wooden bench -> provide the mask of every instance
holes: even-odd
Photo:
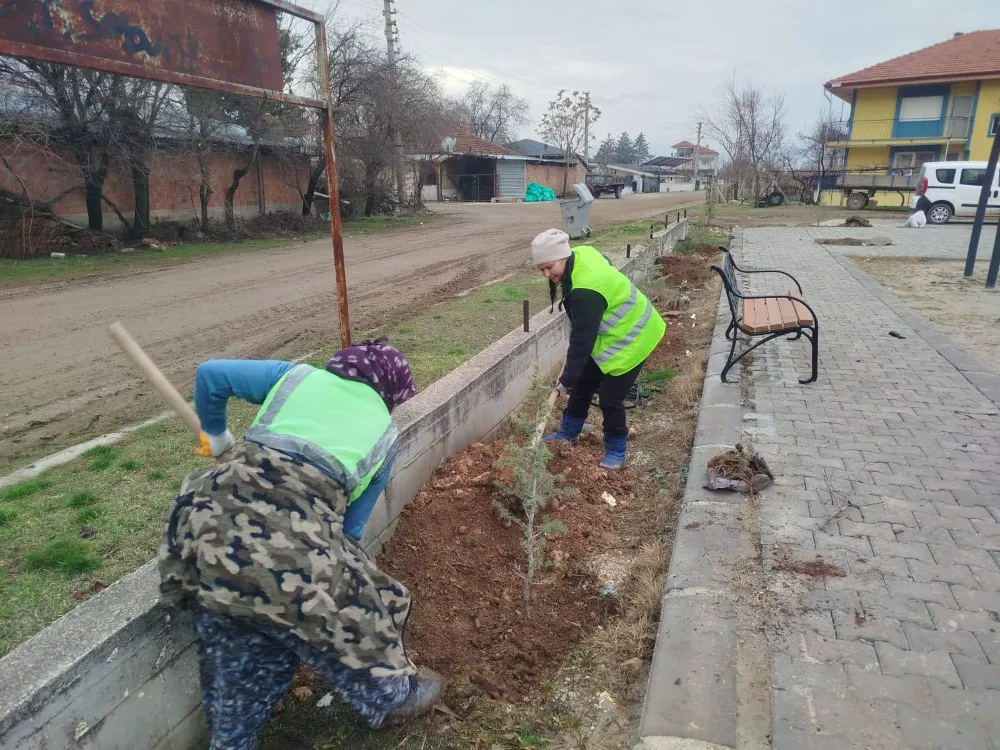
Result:
[[[816,314],[805,300],[801,286],[791,274],[778,270],[744,269],[737,266],[730,252],[724,248],[719,248],[725,253],[721,266],[711,266],[722,278],[732,317],[725,337],[733,343],[727,363],[721,374],[722,382],[728,382],[726,377],[730,369],[746,355],[765,343],[781,336],[790,336],[793,341],[805,336],[812,344],[812,373],[809,379],[799,379],[802,384],[814,383],[817,378],[818,360],[819,326]],[[750,275],[767,273],[787,276],[796,287],[785,292],[750,296],[742,294],[736,272]],[[763,337],[736,357],[736,349],[740,331],[748,337]]]

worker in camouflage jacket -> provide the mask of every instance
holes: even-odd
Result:
[[[397,433],[389,413],[417,391],[404,355],[381,341],[366,341],[335,354],[323,370],[287,362],[215,360],[198,367],[194,400],[203,430],[201,454],[217,457],[219,465],[189,475],[169,514],[160,551],[161,597],[165,603],[190,609],[195,630],[203,701],[213,750],[251,750],[275,705],[290,685],[295,668],[302,662],[326,677],[336,693],[376,728],[388,717],[405,718],[429,710],[442,691],[441,679],[428,669],[417,669],[404,652],[403,629],[412,604],[407,588],[378,569],[359,544],[366,523],[391,471]],[[239,446],[226,426],[226,402],[234,396],[262,406]]]

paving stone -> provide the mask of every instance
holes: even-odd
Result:
[[[988,747],[987,733],[973,722],[960,720],[947,721],[934,717],[928,716],[922,712],[907,705],[901,705],[897,710],[901,728],[910,747],[956,750],[983,750]]]
[[[995,614],[1000,613],[1000,593],[967,588],[962,586],[955,585],[950,588],[956,600],[962,610],[973,612],[991,612]],[[1000,616],[996,619],[1000,623]]]
[[[931,544],[930,548],[933,555],[933,562],[940,564],[951,564],[975,566],[1000,573],[1000,569],[988,550],[982,549],[961,549],[956,546]]]
[[[971,534],[965,532],[955,531],[952,535],[957,546],[962,549],[983,550],[1000,551],[1000,537],[980,534],[977,533]]]
[[[795,727],[785,719],[775,718],[772,725],[772,744],[774,748],[781,750],[842,750],[850,746],[850,739],[844,734],[820,734],[810,729],[806,730]]]
[[[1000,573],[976,567],[970,567],[969,569],[975,580],[975,585],[969,588],[980,588],[985,591],[990,591],[995,592],[1000,591]]]
[[[887,675],[866,670],[854,665],[846,665],[848,684],[851,690],[863,700],[875,702],[887,702],[893,704],[905,704],[926,710],[934,705],[930,690],[929,681],[924,677],[913,675]]]
[[[1000,633],[985,631],[975,633],[975,638],[991,664],[1000,665]],[[966,653],[966,655],[973,656],[973,654]]]
[[[876,617],[866,612],[847,613],[835,611],[833,616],[838,638],[842,640],[853,641],[860,639],[869,642],[888,642],[902,649],[909,648],[900,622],[886,617]]]
[[[787,655],[779,652],[772,655],[772,683],[774,688],[781,689],[789,689],[797,686],[814,687],[825,687],[829,689],[846,689],[846,676],[843,664],[839,663],[817,663],[793,659]]]
[[[905,623],[912,623],[928,628],[933,628],[934,624],[924,601],[899,598],[887,598],[865,592],[859,594],[862,604],[862,610],[868,617],[877,619],[890,618]]]
[[[965,688],[978,691],[987,690],[1000,690],[1000,665],[992,664],[986,664],[981,661],[959,654],[953,654],[952,658]]]
[[[894,540],[896,537],[891,525],[887,523],[870,524],[868,523],[859,523],[849,520],[842,520],[838,523],[841,535],[848,537],[876,537],[888,540]]]
[[[914,580],[921,583],[935,582],[960,584],[972,588],[981,588],[980,584],[973,572],[968,566],[956,565],[930,564],[915,560],[907,560],[908,566]]]
[[[963,686],[952,660],[951,654],[945,651],[912,651],[902,650],[884,642],[877,642],[876,648],[882,673],[895,676],[909,674],[938,680],[946,684],[958,687]]]
[[[955,530],[973,533],[975,529],[972,522],[969,518],[955,515],[942,515],[936,514],[932,515],[925,512],[915,512],[914,515],[922,531],[923,530],[937,529],[942,530]]]
[[[928,685],[936,711],[945,718],[967,718],[977,721],[996,721],[1000,715],[1000,691],[975,691],[967,689],[949,687],[937,681],[929,681]]]
[[[891,596],[895,598],[933,602],[949,607],[957,609],[957,603],[948,585],[943,583],[919,583],[901,580],[893,578],[885,581]]]
[[[904,622],[902,626],[908,642],[910,650],[923,652],[932,651],[942,651],[950,653],[960,653],[975,659],[986,660],[986,655],[977,638],[977,634],[963,630],[956,630],[952,632],[945,632],[934,629],[933,623],[928,628],[914,623]]]
[[[879,539],[872,539],[871,542],[875,555],[919,560],[930,563],[935,561],[927,544],[917,543],[892,542]]]
[[[936,603],[928,603],[928,607],[937,629],[943,632],[953,632],[957,630],[965,630],[973,632],[989,632],[998,630],[998,624],[988,613],[963,611],[953,608],[948,608]]]

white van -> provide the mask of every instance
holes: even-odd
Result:
[[[914,196],[910,203],[910,209],[924,211],[930,224],[944,224],[954,216],[971,217],[975,215],[987,169],[987,162],[960,161],[928,162],[921,167]],[[998,169],[991,187],[986,216],[1000,217],[1000,169]]]

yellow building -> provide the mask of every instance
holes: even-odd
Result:
[[[863,207],[866,195],[877,193],[879,205],[901,205],[908,202],[919,166],[928,161],[987,160],[1000,120],[1000,30],[986,30],[957,35],[946,41],[829,81],[824,88],[851,105],[851,120],[841,124],[839,139],[827,145],[845,150],[845,172],[837,177],[837,186],[856,193],[852,207]],[[829,192],[827,200],[842,201],[842,192]]]

